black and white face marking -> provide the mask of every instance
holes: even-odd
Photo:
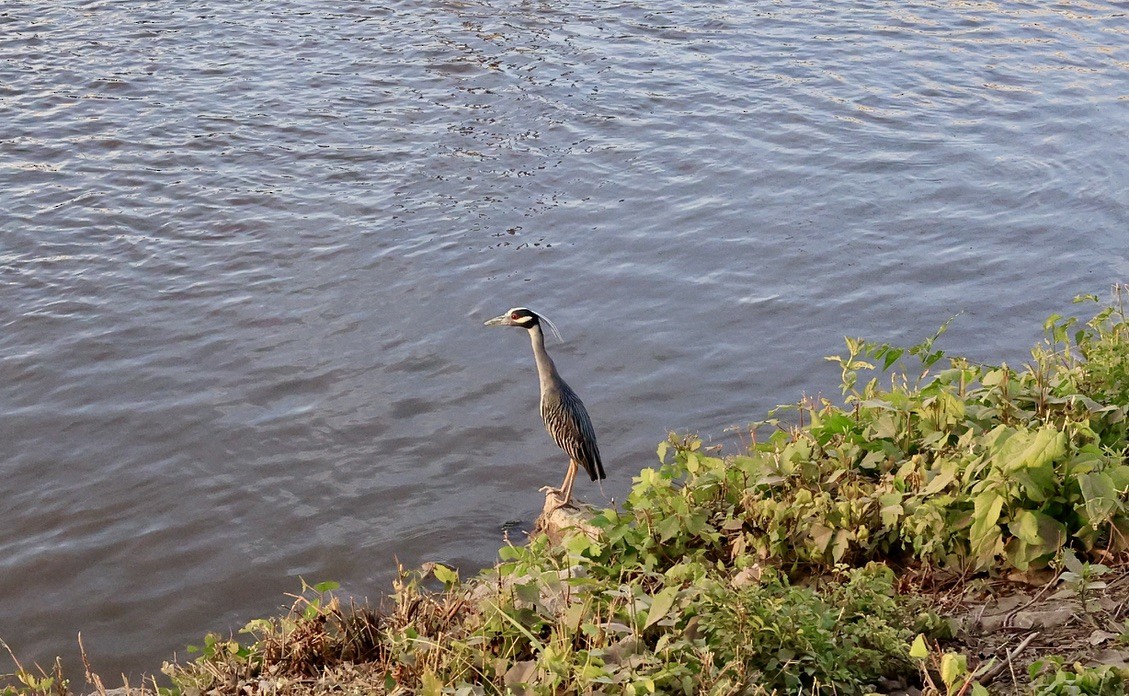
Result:
[[[510,321],[516,326],[520,326],[527,329],[539,323],[539,315],[526,308],[519,307],[511,309],[508,313]]]
[[[485,322],[485,326],[514,326],[528,329],[531,328],[539,323],[539,315],[528,309],[523,307],[510,308],[505,314]]]
[[[516,307],[510,309],[504,314],[494,318],[484,323],[485,326],[511,326],[528,329],[532,329],[540,325],[543,320],[549,327],[558,340],[562,340],[559,332],[550,320],[525,307]]]

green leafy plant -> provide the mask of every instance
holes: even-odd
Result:
[[[973,671],[969,669],[966,656],[961,654],[942,650],[938,647],[932,650],[928,647],[928,642],[923,634],[919,634],[914,640],[909,652],[910,657],[918,663],[924,682],[934,693],[943,693],[947,696],[988,696],[989,692],[977,679],[983,670]],[[942,687],[937,686],[936,681],[940,681]]]
[[[1099,578],[1110,572],[1110,568],[1102,564],[1093,564],[1080,561],[1072,550],[1066,549],[1062,556],[1062,564],[1064,569],[1060,577],[1063,583],[1077,594],[1084,610],[1089,610],[1091,606],[1091,595],[1094,591],[1106,588],[1107,583]]]
[[[988,366],[947,355],[935,345],[948,327],[908,349],[848,338],[845,355],[833,357],[841,372],[843,403],[808,398],[751,427],[742,448],[726,455],[694,436],[672,435],[658,447],[658,464],[641,471],[621,508],[598,511],[589,519],[594,530],[576,532],[555,545],[543,534],[499,550],[498,564],[471,577],[438,563],[401,573],[381,611],[338,600],[336,583],[305,584],[286,616],[251,621],[238,636],[208,635],[186,663],[165,665],[172,684],[164,693],[338,692],[346,683],[365,693],[478,694],[528,693],[719,694],[864,694],[882,679],[900,680],[953,696],[985,694],[991,660],[977,664],[945,643],[949,625],[923,603],[908,576],[964,578],[1056,567],[1087,608],[1129,548],[1129,439],[1129,332],[1122,290],[1088,322],[1051,316],[1028,364]],[[1037,662],[1030,673],[1035,694],[1122,694],[1125,675],[1112,668],[1067,667],[1053,655]],[[3,696],[58,693],[62,674],[31,675],[20,669]]]
[[[5,641],[0,640],[0,644],[5,650],[15,666],[15,671],[11,676],[16,680],[16,684],[5,685],[0,692],[0,696],[66,696],[69,692],[69,681],[64,677],[61,662],[57,657],[50,672],[36,665],[36,671],[25,669]]]
[[[1128,672],[1108,665],[1088,667],[1077,663],[1067,667],[1062,657],[1053,656],[1034,662],[1029,669],[1029,675],[1032,680],[1032,696],[1120,696],[1126,692]]]
[[[1129,549],[1129,465],[1125,465],[1127,401],[1099,402],[1093,398],[1122,395],[1122,387],[1103,380],[1120,380],[1129,340],[1123,313],[1105,310],[1073,335],[1056,319],[1048,323],[1048,342],[1033,352],[1033,362],[1022,369],[976,365],[937,350],[933,343],[947,328],[908,350],[848,339],[846,356],[834,358],[841,367],[846,405],[811,399],[795,406],[804,425],[777,429],[766,437],[754,436],[748,451],[725,459],[705,454],[697,439],[673,437],[659,449],[666,466],[643,472],[626,508],[643,517],[648,534],[631,538],[631,551],[658,568],[666,557],[695,553],[720,558],[733,551],[748,551],[800,567],[881,559],[920,562],[962,570],[987,570],[1000,562],[1022,571],[1047,566],[1064,548],[1120,554]],[[859,388],[859,374],[879,364],[889,371],[909,358],[918,361],[915,370],[904,367],[889,372],[887,388],[875,377]]]

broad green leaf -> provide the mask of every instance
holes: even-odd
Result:
[[[571,629],[577,629],[581,624],[586,615],[588,607],[582,603],[577,603],[569,606],[561,616],[561,622]]]
[[[1069,472],[1076,474],[1088,473],[1100,467],[1108,460],[1096,444],[1090,443],[1078,449],[1069,460]]]
[[[568,538],[564,545],[569,552],[574,555],[583,555],[594,547],[594,543],[585,533],[578,533]]]
[[[662,590],[653,597],[646,621],[643,627],[644,630],[653,625],[666,616],[671,608],[679,590],[678,586],[670,586]]]
[[[903,355],[905,348],[894,348],[892,347],[884,352],[883,359],[883,370],[887,370]]]
[[[1120,465],[1106,469],[1106,472],[1111,478],[1117,491],[1123,494],[1129,486],[1129,466],[1124,465]]]
[[[901,493],[897,492],[891,492],[879,495],[880,515],[883,526],[887,528],[894,528],[897,524],[899,520],[904,514],[904,509],[901,503],[903,498]]]
[[[821,445],[826,445],[834,435],[841,435],[852,432],[855,426],[854,420],[847,415],[841,412],[837,412],[821,420],[823,422],[816,423],[813,416],[812,431]]]
[[[986,387],[990,387],[997,386],[1003,382],[1006,371],[1002,369],[995,369],[985,373],[981,378],[981,383]]]
[[[911,658],[921,660],[925,659],[928,655],[929,651],[923,634],[918,634],[911,646],[909,654]]]
[[[1035,567],[1045,567],[1053,557],[1053,553],[1057,551],[1057,547],[1052,548],[1042,543],[1029,544],[1013,536],[1004,546],[1004,556],[1010,564],[1020,571],[1026,571]]]
[[[678,518],[674,516],[669,516],[658,521],[655,525],[655,531],[658,532],[660,541],[665,542],[677,536],[681,529],[681,524]]]
[[[859,468],[866,470],[872,470],[877,469],[879,465],[887,459],[886,453],[882,452],[881,450],[868,452],[859,463]]]
[[[1085,572],[1085,566],[1077,557],[1077,556],[1073,550],[1068,548],[1063,553],[1062,558],[1063,566],[1070,572],[1080,575]]]
[[[459,577],[458,571],[441,564],[436,563],[433,568],[433,573],[436,579],[443,583],[447,586],[451,586],[458,583]]]
[[[890,440],[894,440],[898,434],[898,421],[893,414],[885,413],[879,417],[875,423],[874,428],[875,435],[879,438]]]
[[[1067,439],[1065,433],[1049,426],[1042,428],[1035,432],[1025,431],[1001,430],[1001,425],[986,436],[995,466],[1020,483],[1028,497],[1038,502],[1046,501],[1054,492],[1056,485],[1054,462],[1064,457]]]
[[[1065,452],[1067,440],[1066,434],[1053,426],[1045,426],[1039,430],[1034,438],[1021,453],[1020,458],[1024,466],[1031,468],[1041,467],[1062,458]]]
[[[969,539],[973,555],[977,558],[979,567],[987,566],[1001,549],[1002,541],[1001,531],[997,525],[1004,499],[992,489],[978,494],[974,500],[974,507]]]
[[[953,471],[946,469],[935,476],[922,491],[923,496],[933,495],[943,490],[955,481],[955,476]]]
[[[1010,562],[1019,570],[1026,570],[1034,565],[1045,566],[1065,543],[1067,536],[1066,527],[1059,521],[1041,512],[1028,510],[1022,510],[1015,514],[1009,525],[1009,530],[1014,536],[1005,546],[1005,554]]]
[[[974,507],[972,519],[973,521],[970,535],[974,544],[976,539],[985,535],[989,529],[995,528],[1001,512],[1004,500],[1002,496],[994,490],[987,490],[977,495],[973,502]]]
[[[541,592],[536,582],[531,581],[524,583],[518,583],[513,586],[515,597],[519,600],[531,604],[537,604],[541,599]]]
[[[1085,503],[1085,509],[1091,526],[1095,527],[1108,520],[1109,516],[1121,505],[1120,498],[1112,477],[1104,472],[1079,475],[1078,479]]]
[[[964,655],[953,653],[946,653],[941,657],[940,670],[942,680],[947,687],[951,688],[956,685],[958,679],[961,679],[967,672],[967,663]]]
[[[683,517],[683,526],[687,533],[696,536],[700,535],[707,530],[706,517],[706,513],[702,511],[697,511]]]

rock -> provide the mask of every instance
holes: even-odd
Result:
[[[1107,665],[1113,666],[1119,669],[1129,669],[1129,651],[1114,649],[1106,649],[1090,657],[1090,664]]]
[[[574,497],[571,505],[567,507],[560,507],[562,500],[556,491],[551,490],[547,493],[542,513],[538,518],[535,525],[535,531],[545,532],[552,544],[559,545],[569,538],[577,534],[584,534],[594,540],[599,538],[600,532],[590,521],[594,511],[593,507]]]

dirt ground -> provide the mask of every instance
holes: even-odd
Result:
[[[1075,575],[1046,571],[1013,575],[1005,579],[956,582],[933,591],[934,609],[948,620],[953,630],[953,639],[941,642],[940,650],[958,652],[967,656],[969,669],[992,694],[1010,696],[1030,693],[1030,668],[1033,663],[1054,655],[1060,656],[1066,665],[1109,665],[1129,670],[1129,567],[1122,566],[1082,579]],[[921,690],[911,686],[892,685],[889,693],[916,696]]]

